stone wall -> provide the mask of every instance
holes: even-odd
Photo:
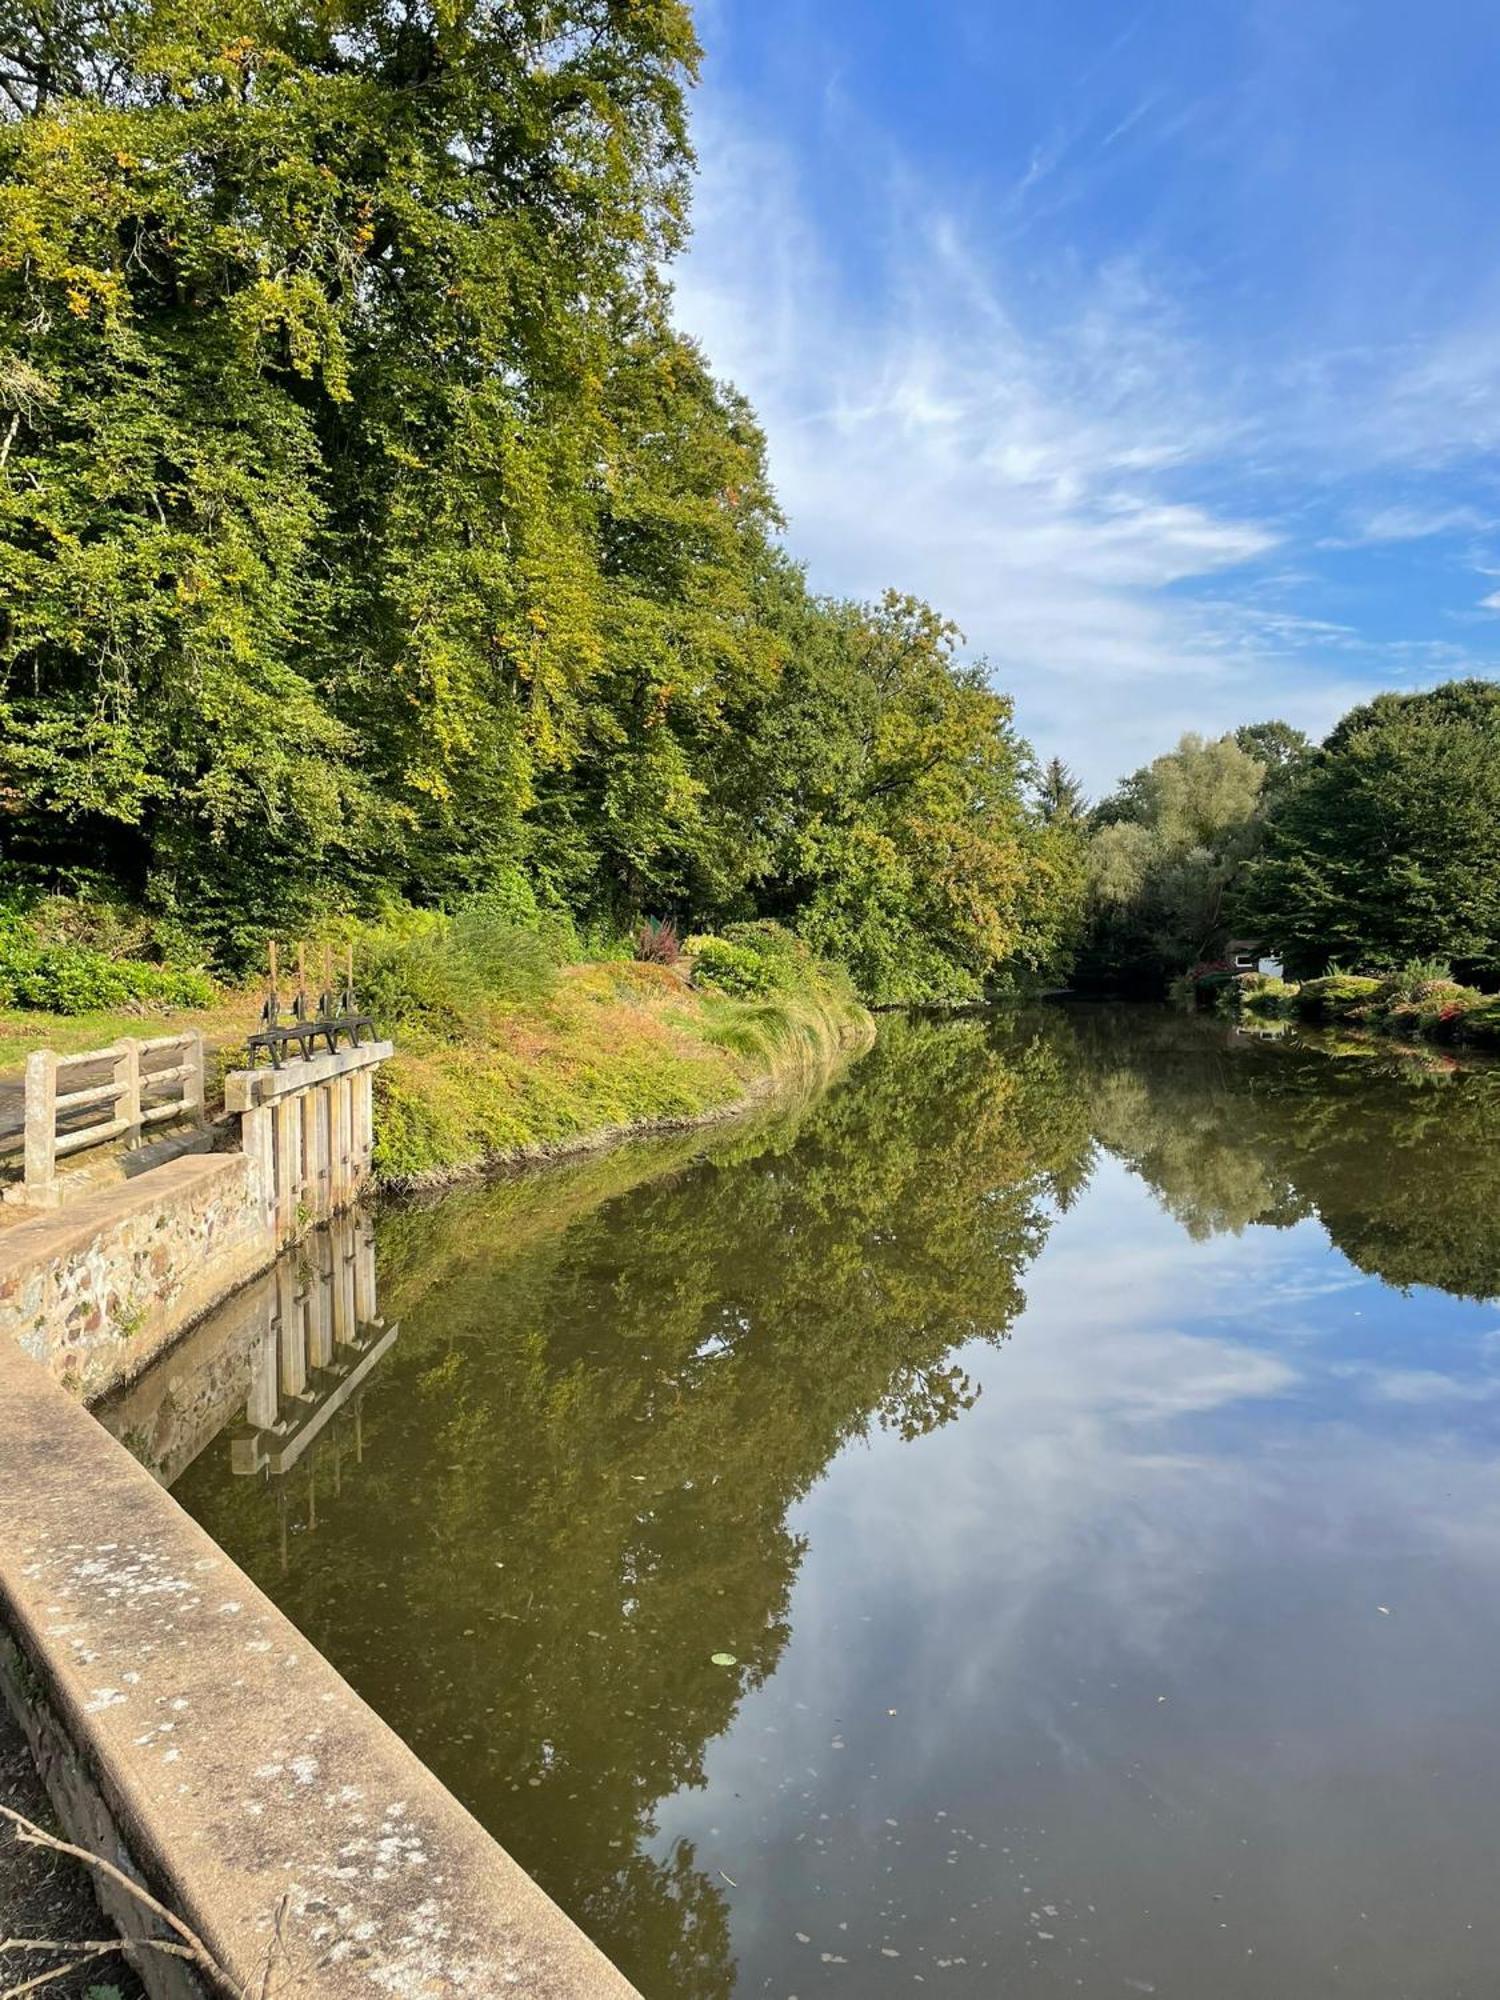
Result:
[[[0,1231],[0,1340],[12,1339],[74,1392],[90,1400],[130,1382],[211,1308],[272,1264],[280,1251],[354,1201],[369,1177],[372,1136],[371,1087],[374,1067],[392,1052],[385,1042],[226,1078],[226,1104],[240,1125],[241,1151],[185,1155],[60,1209],[46,1209]]]
[[[9,1479],[26,1504],[0,1507],[0,1693],[17,1708],[66,1831],[135,1875],[204,1942],[224,1977],[209,1987],[276,2000],[452,2000],[513,1993],[529,2000],[640,2000],[631,1986],[165,1491],[46,1372],[9,1342],[0,1342],[0,1428]],[[147,1952],[138,1961],[153,2000],[187,2000],[181,1963]],[[111,1908],[127,1935],[141,1935],[141,1910],[123,1896]]]
[[[266,1226],[258,1163],[242,1154],[185,1155],[133,1180],[0,1232],[0,1339],[9,1336],[64,1384],[87,1399],[137,1375],[195,1320],[266,1266],[277,1248]]]

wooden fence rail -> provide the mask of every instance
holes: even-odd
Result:
[[[57,1161],[65,1156],[119,1139],[136,1143],[151,1125],[189,1117],[201,1123],[205,1106],[203,1035],[193,1032],[148,1040],[126,1039],[102,1049],[62,1057],[50,1050],[35,1051],[28,1057],[25,1076],[24,1168],[22,1196],[27,1205],[48,1205],[58,1199]],[[67,1088],[67,1072],[105,1065],[110,1069],[108,1079]],[[78,1114],[100,1107],[107,1111],[104,1119],[78,1122]],[[175,1054],[180,1059],[147,1065],[146,1057]]]

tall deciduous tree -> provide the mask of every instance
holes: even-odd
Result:
[[[1430,957],[1450,960],[1463,976],[1500,984],[1500,683],[1470,679],[1417,695],[1384,695],[1346,715],[1271,819],[1264,853],[1251,872],[1246,902],[1256,924],[1280,944],[1289,969],[1300,974],[1322,971],[1330,961],[1379,970]]]
[[[1230,736],[1211,741],[1188,733],[1174,750],[1137,771],[1097,808],[1090,857],[1091,924],[1081,970],[1088,983],[1153,989],[1209,953],[1222,937],[1228,919],[1230,891],[1258,839],[1265,768]]]

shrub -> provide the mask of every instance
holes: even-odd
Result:
[[[1296,1011],[1306,1018],[1341,1021],[1362,1018],[1380,996],[1382,982],[1373,978],[1336,972],[1324,977],[1303,982],[1297,994]]]
[[[725,937],[702,934],[687,940],[687,951],[694,961],[693,978],[696,985],[720,992],[734,998],[747,999],[764,997],[776,990],[774,967],[754,951]]]
[[[497,1007],[546,998],[555,988],[558,969],[576,950],[576,939],[567,921],[538,911],[525,921],[517,921],[513,897],[487,892],[466,899],[451,915],[397,911],[384,925],[362,931],[356,939],[356,985],[362,1005],[384,1025],[420,1022],[446,1040],[482,1031]]]
[[[1300,988],[1278,977],[1256,973],[1248,975],[1237,984],[1240,1005],[1245,1012],[1261,1018],[1281,1018],[1293,1012]]]
[[[37,945],[23,928],[0,929],[0,1005],[72,1015],[137,1005],[166,1009],[205,1007],[213,1003],[216,991],[213,980],[201,970],[116,958],[78,944]]]
[[[1483,996],[1478,998],[1477,1003],[1465,1009],[1454,1025],[1455,1037],[1466,1043],[1488,1048],[1500,1048],[1500,996]]]
[[[635,946],[635,959],[640,962],[676,966],[682,957],[682,949],[676,925],[669,919],[659,921],[647,919],[641,926],[637,934]]]

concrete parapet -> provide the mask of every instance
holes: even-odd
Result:
[[[13,1491],[26,1499],[0,1515],[0,1672],[70,1836],[135,1874],[203,1940],[235,1992],[301,2000],[422,2000],[515,1994],[529,2000],[640,2000],[625,1980],[154,1480],[15,1344],[0,1341],[0,1424]],[[155,2000],[176,2000],[205,1990],[183,1962],[146,1952],[141,1967]],[[106,1906],[130,1936],[143,1936],[141,1908],[117,1891]]]

